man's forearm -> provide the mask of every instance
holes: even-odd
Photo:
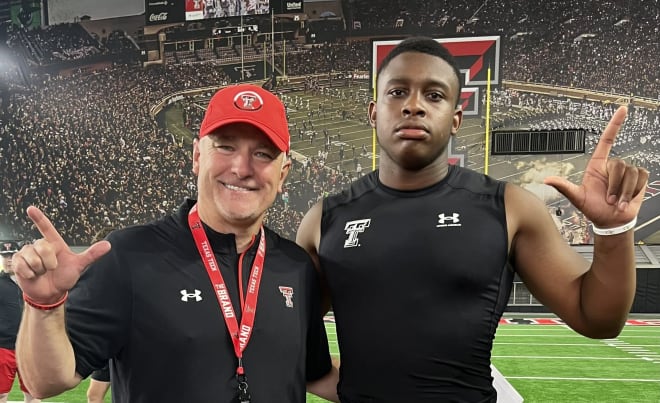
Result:
[[[59,394],[74,387],[82,380],[75,370],[75,359],[72,347],[67,335],[65,327],[65,313],[63,305],[47,312],[26,305],[16,343],[16,354],[21,376],[26,386],[33,396],[40,398],[48,397]]]
[[[636,285],[636,267],[634,253],[634,235],[632,230],[623,234],[610,236],[597,236],[594,245],[594,253],[591,268],[584,276],[581,289],[581,307],[585,318],[593,332],[589,337],[600,338],[616,337],[624,325],[634,297]]]
[[[315,395],[323,398],[332,402],[340,402],[337,393],[337,386],[339,379],[339,371],[338,369],[339,363],[337,359],[333,359],[333,364],[330,371],[320,379],[307,383],[307,391]]]

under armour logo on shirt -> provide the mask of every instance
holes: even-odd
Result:
[[[459,227],[463,225],[460,222],[460,213],[452,213],[451,215],[447,215],[444,213],[438,215],[438,223],[435,227]]]
[[[193,293],[190,293],[186,290],[184,289],[180,291],[181,295],[182,295],[181,300],[185,302],[189,302],[191,298],[194,298],[194,301],[197,302],[201,301],[202,299],[200,290],[195,289]]]

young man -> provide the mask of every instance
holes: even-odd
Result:
[[[493,338],[510,293],[514,272],[518,273],[535,296],[576,331],[590,338],[616,337],[623,326],[634,297],[635,275],[632,229],[643,198],[648,172],[607,157],[626,114],[625,107],[618,110],[605,130],[579,186],[557,177],[547,178],[545,183],[554,186],[597,226],[593,264],[581,257],[562,239],[542,202],[524,189],[448,163],[448,141],[460,128],[463,113],[457,106],[460,90],[459,72],[453,58],[438,42],[428,38],[411,38],[400,43],[383,61],[377,76],[377,99],[369,104],[369,116],[380,146],[379,169],[354,182],[347,191],[327,198],[313,206],[302,221],[296,240],[311,253],[329,287],[336,322],[341,356],[341,379],[338,389],[341,402],[436,402],[440,401],[493,402],[497,400],[489,366]]]
[[[261,225],[267,208],[273,203],[289,171],[289,137],[283,104],[272,94],[252,84],[225,88],[212,97],[201,126],[199,139],[193,143],[193,172],[197,176],[198,200],[186,200],[178,212],[154,222],[112,232],[105,241],[97,242],[81,254],[73,254],[47,218],[34,206],[26,211],[44,238],[17,253],[16,272],[27,302],[17,345],[18,359],[28,387],[38,396],[51,396],[73,387],[111,358],[113,402],[234,402],[263,401],[304,402],[306,381],[311,392],[336,401],[336,371],[332,370],[319,302],[318,281],[312,262],[303,249]]]
[[[41,401],[33,397],[25,386],[21,375],[18,371],[15,353],[15,345],[23,308],[23,300],[21,291],[16,283],[12,264],[14,255],[18,250],[18,244],[14,241],[0,241],[0,358],[0,403],[6,403],[16,377],[18,376],[20,387],[23,392],[25,402],[37,403]]]

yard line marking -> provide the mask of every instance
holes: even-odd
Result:
[[[561,325],[507,325],[499,326],[497,332],[518,332],[523,331],[536,332],[559,331],[564,331],[568,329],[571,332],[576,332],[563,324]],[[636,326],[636,327],[628,325],[629,326],[622,330],[621,335],[624,335],[628,333],[647,333],[660,334],[660,327],[656,326]]]
[[[648,357],[648,354],[655,354],[644,348],[640,345],[630,344],[621,340],[615,339],[608,342],[606,341],[602,341],[609,346],[619,349],[629,354],[632,354],[643,359],[651,361],[655,363],[655,358],[657,357],[652,358]]]
[[[562,337],[577,338],[585,338],[584,336],[577,334],[573,334],[567,333],[565,334],[559,334],[561,335],[553,334],[536,334],[532,335],[530,334],[499,334],[499,336],[504,337],[535,337],[533,338],[542,337],[547,337],[558,338]]]
[[[553,334],[508,334],[498,333],[497,336],[502,337],[531,337],[538,338],[542,337],[563,338],[580,338],[584,340],[585,336],[578,334],[559,334],[561,335]],[[622,337],[629,338],[648,338],[651,336],[639,335],[628,335]],[[613,341],[616,339],[602,339],[608,341]],[[619,342],[625,343],[625,341],[621,341]]]
[[[609,357],[601,357],[579,356],[522,356],[500,355],[493,355],[492,358],[501,358],[524,359],[565,359],[588,360],[625,360],[637,361],[643,358],[627,358],[619,357],[621,358]]]
[[[573,334],[569,333],[561,333],[557,332],[549,333],[504,333],[498,332],[495,337],[521,337],[540,338],[544,337],[561,338],[578,338],[589,339],[584,336],[573,332]],[[625,343],[633,340],[646,339],[656,341],[656,340],[660,341],[660,333],[656,334],[647,334],[625,335],[620,336],[615,339],[590,339],[591,340],[600,340],[608,342],[614,342]]]
[[[542,377],[506,376],[507,379],[517,379],[540,380],[558,380],[581,381],[589,381],[622,382],[656,382],[660,383],[660,379],[639,379],[617,378],[584,378],[562,377]]]
[[[535,343],[529,342],[531,343],[517,342],[494,342],[493,345],[520,345],[543,346],[566,346],[589,347],[613,347],[605,344],[597,344],[575,343]],[[649,345],[637,345],[643,347],[658,347],[658,344],[653,344]]]

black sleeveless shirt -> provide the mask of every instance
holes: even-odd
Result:
[[[345,192],[324,199],[319,251],[321,266],[329,284],[337,328],[341,357],[340,396],[343,402],[495,402],[496,393],[492,385],[490,362],[492,343],[499,320],[507,304],[514,274],[508,262],[508,247],[504,200],[505,183],[461,167],[450,166],[447,177],[431,187],[413,191],[397,191],[380,184],[377,170],[355,182]]]

